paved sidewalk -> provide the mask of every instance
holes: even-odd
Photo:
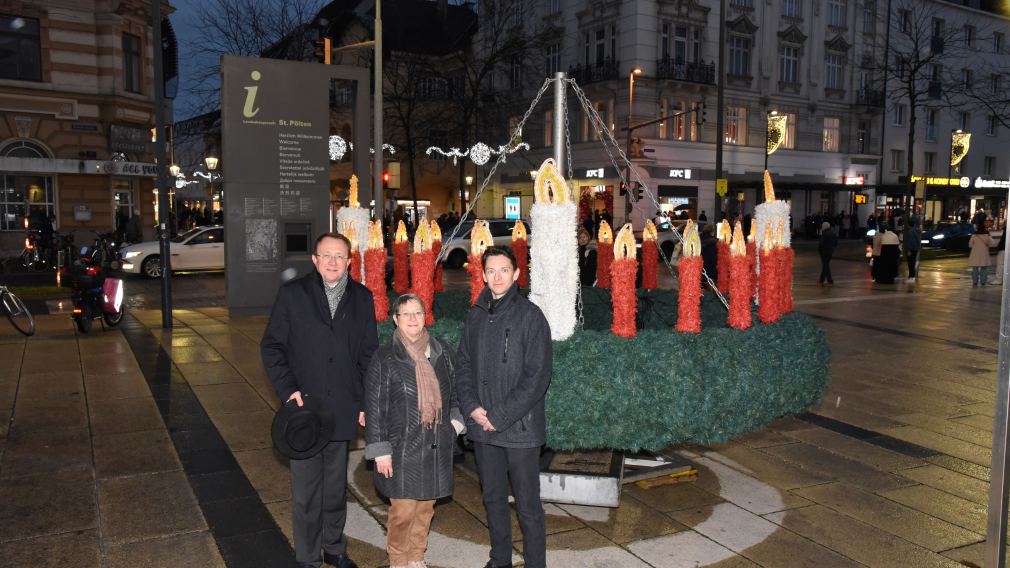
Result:
[[[822,403],[803,416],[785,419],[722,446],[677,448],[701,470],[697,482],[647,489],[625,486],[619,509],[547,505],[550,567],[963,566],[962,561],[981,565],[1000,302],[998,287],[972,289],[961,259],[926,265],[917,285],[873,286],[861,262],[835,262],[835,287],[817,287],[818,259],[800,247],[795,280],[797,308],[814,316],[827,332],[833,352],[832,383]],[[0,323],[0,566],[290,566],[290,492],[287,463],[272,450],[268,426],[278,403],[260,363],[258,345],[266,314],[232,314],[220,306],[176,311],[176,329],[165,333],[157,310],[137,309],[120,329],[79,336],[66,314],[39,316],[39,333],[28,341]],[[455,497],[437,507],[427,559],[433,567],[478,568],[487,560],[488,538],[477,480],[457,466]],[[383,566],[385,506],[375,492],[358,443],[350,453],[349,552],[362,568]],[[516,540],[516,564],[521,564],[521,540]]]

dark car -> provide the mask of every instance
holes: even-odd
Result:
[[[975,231],[974,225],[967,223],[953,223],[943,222],[935,225],[929,230],[923,232],[922,239],[922,247],[941,248],[947,250],[968,250],[968,242],[971,236]]]

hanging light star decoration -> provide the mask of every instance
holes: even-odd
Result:
[[[435,153],[452,158],[453,165],[457,165],[458,158],[469,158],[476,166],[482,166],[489,162],[492,155],[512,154],[520,150],[529,150],[530,146],[524,142],[519,142],[515,144],[502,145],[495,149],[482,142],[477,142],[471,147],[465,150],[461,150],[455,147],[445,150],[436,146],[432,146],[426,149],[425,153],[429,156]]]
[[[353,151],[353,143],[349,143],[342,137],[338,135],[330,135],[328,141],[328,146],[329,156],[331,161],[340,161],[349,149]],[[395,147],[389,144],[384,143],[382,146],[383,151],[389,152],[391,155],[395,155],[396,151]],[[374,154],[376,149],[370,148],[370,153]]]

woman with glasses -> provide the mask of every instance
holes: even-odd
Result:
[[[463,419],[457,407],[454,380],[454,351],[445,341],[430,335],[424,326],[425,312],[421,299],[416,294],[404,294],[397,298],[390,308],[395,328],[392,340],[378,349],[372,359],[365,382],[366,458],[375,460],[375,483],[378,490],[390,500],[387,527],[387,550],[391,568],[425,568],[424,556],[436,499],[451,495],[453,490],[453,452],[456,435],[464,430]]]

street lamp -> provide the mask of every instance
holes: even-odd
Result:
[[[642,68],[636,67],[629,72],[629,105],[626,148],[626,155],[630,160],[631,156],[631,146],[633,135],[633,102],[634,80],[636,75],[641,75],[643,72]],[[625,222],[630,221],[631,213],[632,186],[630,162],[625,177],[626,182],[625,186],[626,190],[625,197]]]
[[[212,156],[206,156],[204,160],[206,166],[209,171],[215,171],[219,163],[219,158]]]
[[[766,133],[764,155],[764,166],[763,171],[768,171],[769,142],[771,118],[778,115],[777,110],[772,110],[767,113],[766,122]]]
[[[213,202],[214,190],[214,182],[215,178],[220,176],[215,176],[215,171],[219,164],[219,158],[212,156],[205,156],[204,162],[209,174],[208,180],[210,185],[211,195],[211,199]],[[222,198],[219,202],[223,208]]]
[[[177,164],[173,164],[169,166],[169,172],[172,177],[178,177],[181,170],[180,165],[179,167]]]

